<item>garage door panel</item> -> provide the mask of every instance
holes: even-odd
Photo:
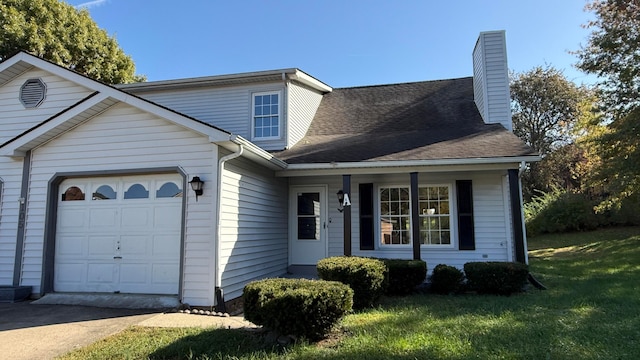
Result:
[[[84,231],[86,226],[84,218],[85,213],[86,209],[77,207],[69,208],[62,207],[58,209],[58,227],[63,228],[67,231],[72,231],[77,230]]]
[[[125,205],[122,209],[121,225],[124,229],[129,228],[139,229],[143,228],[145,229],[152,225],[149,221],[150,219],[150,207],[142,207],[138,206],[134,207]]]
[[[88,236],[88,256],[109,259],[113,259],[117,238],[116,236]]]
[[[56,257],[75,256],[79,256],[85,253],[84,249],[87,241],[85,236],[71,236],[67,235],[65,236],[59,236],[56,243]]]
[[[128,260],[132,255],[139,259],[147,257],[149,253],[149,235],[121,235],[121,241],[120,254]]]
[[[66,200],[58,202],[54,286],[55,291],[109,292],[118,291],[125,293],[177,294],[179,289],[181,235],[183,200],[181,196],[183,180],[179,175],[152,175],[65,180],[60,186],[61,191],[72,186],[80,186],[84,189],[91,189],[92,195],[76,199],[67,193]],[[170,189],[165,184],[171,184]]]
[[[132,285],[132,284],[143,285],[147,284],[148,280],[148,269],[149,265],[145,264],[126,264],[122,263],[120,267],[121,274],[121,278],[120,280],[121,284],[125,284]]]
[[[76,285],[84,283],[86,280],[86,263],[64,263],[56,265],[55,273],[56,279],[58,284],[63,285]]]
[[[117,222],[118,213],[118,209],[115,207],[111,207],[109,208],[94,208],[90,209],[89,214],[89,227],[93,229],[103,227],[111,227],[116,226]]]
[[[89,263],[87,267],[87,282],[91,284],[102,283],[113,283],[116,278],[117,272],[116,266],[113,262],[107,263],[97,263]]]
[[[159,264],[157,263],[152,265],[152,284],[177,284],[179,279],[178,273],[179,267],[174,264]]]

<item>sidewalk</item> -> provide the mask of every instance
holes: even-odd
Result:
[[[252,323],[248,322],[241,316],[222,317],[176,313],[164,313],[151,310],[118,309],[63,305],[35,305],[28,302],[0,303],[0,353],[3,359],[52,359],[75,349],[86,346],[101,339],[119,332],[132,325],[154,327],[214,327],[233,328],[256,327]]]

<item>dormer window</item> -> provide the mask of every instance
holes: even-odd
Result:
[[[253,140],[280,139],[281,120],[281,96],[280,92],[266,92],[262,93],[257,93],[253,94],[252,119],[252,124]]]

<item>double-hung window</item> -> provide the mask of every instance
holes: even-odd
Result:
[[[253,94],[252,126],[253,138],[258,140],[269,139],[275,139],[280,138],[281,122],[281,96],[280,92],[267,92],[263,93],[257,93]]]
[[[419,192],[420,242],[423,245],[451,245],[451,239],[450,197],[450,191],[448,186],[425,186],[418,188]]]
[[[441,245],[450,246],[452,242],[451,236],[450,185],[423,185],[418,188],[419,223],[420,245]],[[384,246],[389,245],[411,245],[412,228],[410,190],[409,186],[390,186],[378,188],[380,245]]]
[[[411,244],[411,235],[410,196],[410,191],[409,187],[379,187],[380,230],[380,240],[382,245],[407,245]]]

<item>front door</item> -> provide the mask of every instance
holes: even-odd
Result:
[[[321,259],[327,257],[326,220],[326,187],[320,186],[314,186],[312,187],[293,187],[290,194],[291,223],[290,236],[290,265],[315,265]]]

